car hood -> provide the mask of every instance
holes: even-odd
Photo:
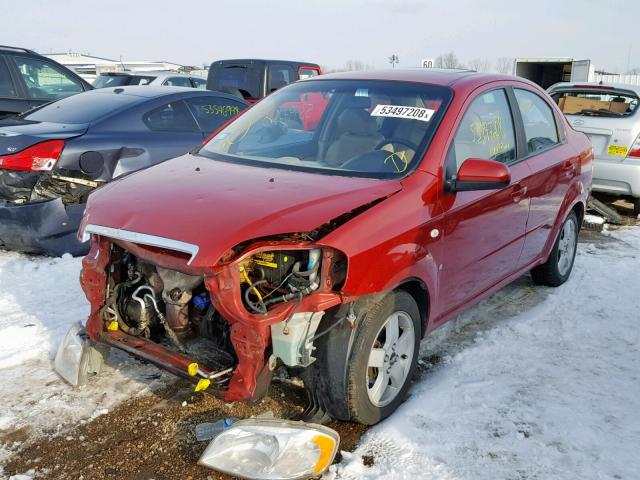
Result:
[[[117,180],[97,190],[90,196],[83,223],[161,237],[198,246],[198,252],[190,264],[196,268],[215,265],[225,252],[242,242],[271,235],[311,231],[342,214],[373,201],[393,194],[402,188],[400,181],[347,177],[235,164],[187,154]]]

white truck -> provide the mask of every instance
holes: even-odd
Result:
[[[517,58],[514,62],[514,75],[526,78],[546,89],[559,82],[589,82],[620,83],[640,85],[640,75],[623,75],[603,72],[596,69],[589,59],[578,60],[570,57],[547,57],[545,58]]]

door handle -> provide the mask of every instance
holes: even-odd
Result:
[[[526,194],[528,190],[527,186],[517,185],[516,185],[513,190],[511,194],[512,199],[514,203],[519,203],[522,199]]]

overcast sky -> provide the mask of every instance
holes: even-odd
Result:
[[[336,69],[352,58],[379,67],[388,67],[387,57],[394,53],[399,56],[401,68],[418,66],[421,58],[430,58],[453,50],[461,61],[479,58],[564,56],[578,59],[590,58],[597,67],[617,72],[640,66],[640,42],[635,41],[640,10],[640,0],[539,0],[535,1],[463,0],[264,0],[260,1],[224,0],[107,0],[0,0],[0,44],[28,47],[42,53],[75,51],[114,59],[135,60],[165,60],[188,65],[201,65],[217,59],[246,57],[306,60]]]

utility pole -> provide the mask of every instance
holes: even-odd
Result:
[[[395,68],[395,64],[399,63],[399,59],[397,54],[394,54],[389,57],[388,58],[389,62],[392,66],[392,68]]]

